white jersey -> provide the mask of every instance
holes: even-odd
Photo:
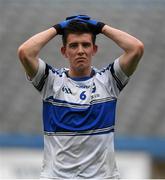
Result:
[[[114,136],[115,114],[117,98],[120,92],[128,81],[128,78],[121,69],[119,63],[119,59],[116,60],[106,68],[99,71],[93,68],[92,72],[90,77],[76,78],[72,78],[68,76],[68,70],[63,68],[58,70],[53,68],[40,59],[39,60],[39,69],[32,81],[33,84],[41,94],[43,99],[43,116],[44,138],[44,153],[43,166],[41,174],[41,178],[74,179],[95,179],[118,178],[119,174],[116,165],[114,153]]]

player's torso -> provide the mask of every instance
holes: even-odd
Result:
[[[50,92],[45,99],[43,103],[43,110],[44,128],[45,132],[51,134],[51,133],[64,134],[87,134],[104,132],[113,130],[115,121],[115,116],[116,100],[110,92],[111,87],[107,87],[104,82],[102,82],[96,75],[91,78],[83,80],[74,80],[65,76],[60,78],[53,81],[52,89],[49,90]]]
[[[45,135],[44,138],[44,167],[41,175],[44,177],[78,178],[109,178],[113,178],[118,177],[118,173],[115,162],[114,155],[114,149],[113,140],[114,136],[115,114],[116,100],[110,90],[111,86],[106,86],[107,82],[103,82],[101,78],[94,76],[92,78],[81,80],[74,80],[65,76],[62,76],[51,81],[52,82],[47,94],[43,102],[43,118]]]

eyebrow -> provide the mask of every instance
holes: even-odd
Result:
[[[87,41],[83,42],[80,42],[80,44],[92,44],[92,42],[88,42]],[[79,42],[75,41],[77,42],[73,42],[67,44],[69,45],[79,44]]]

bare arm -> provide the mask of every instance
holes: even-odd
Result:
[[[109,38],[115,42],[118,46],[124,50],[123,56],[122,54],[119,60],[120,64],[120,66],[127,76],[130,76],[135,70],[141,57],[142,57],[144,49],[143,43],[134,37],[125,32],[122,31],[111,27],[107,25],[105,25],[102,30],[102,33]]]
[[[18,55],[20,59],[20,60],[24,67],[26,72],[30,78],[33,78],[37,72],[38,68],[38,56],[40,51],[49,41],[55,37],[57,33],[54,27],[48,29],[33,36],[21,45],[18,49]]]

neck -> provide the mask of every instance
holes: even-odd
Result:
[[[86,77],[90,77],[91,75],[92,69],[90,68],[89,70],[85,70],[85,71],[80,69],[76,71],[74,71],[70,69],[68,73],[69,76],[73,78],[77,78]]]

